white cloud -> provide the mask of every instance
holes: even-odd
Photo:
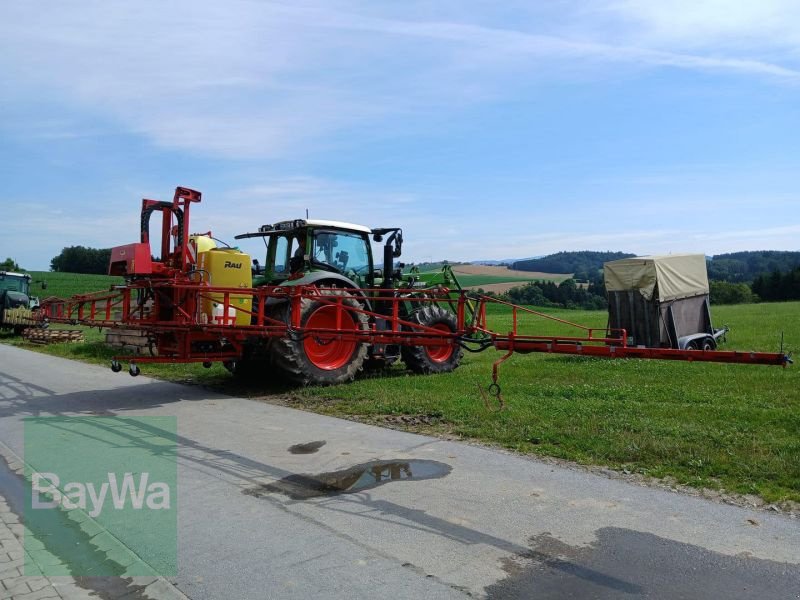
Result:
[[[459,1],[384,3],[353,0],[308,0],[302,4],[237,0],[225,3],[88,0],[78,5],[45,0],[0,3],[0,64],[5,84],[0,89],[0,127],[8,136],[48,141],[124,132],[139,136],[154,147],[224,159],[246,159],[249,166],[240,188],[209,177],[204,204],[194,211],[193,224],[227,238],[265,223],[306,214],[374,225],[399,225],[405,228],[407,257],[414,260],[504,258],[580,248],[627,249],[641,254],[685,250],[711,253],[735,249],[741,243],[751,247],[797,248],[796,229],[763,224],[758,206],[793,206],[783,187],[768,188],[766,168],[738,191],[742,177],[735,173],[719,184],[725,165],[655,171],[651,177],[634,167],[607,174],[620,180],[574,188],[542,211],[535,205],[553,200],[499,192],[466,183],[442,193],[452,175],[433,181],[431,190],[407,182],[402,188],[304,175],[306,160],[317,152],[334,156],[341,146],[435,127],[466,106],[517,97],[520,87],[547,81],[605,77],[663,67],[746,78],[747,85],[796,91],[800,76],[800,4],[784,1],[743,2],[710,0],[649,2],[628,0],[489,3]],[[11,217],[25,220],[27,228],[2,240],[45,263],[65,245],[80,243],[103,247],[135,240],[139,197],[161,182],[140,173],[141,182],[126,182],[124,204],[101,203],[102,192],[80,202],[97,202],[89,220],[80,210],[64,214],[32,209],[26,197],[3,205],[25,207]],[[678,214],[678,196],[683,211],[705,206],[696,229]],[[715,212],[726,215],[726,231],[713,232]],[[781,179],[790,182],[796,161],[790,156]],[[587,197],[622,197],[620,201],[589,204]],[[541,183],[522,173],[518,189]],[[612,209],[627,217],[604,226]],[[516,206],[493,219],[499,202]],[[678,220],[659,215],[666,201]],[[231,162],[220,161],[218,173],[232,170]],[[169,190],[156,190],[154,196],[169,199]],[[268,176],[286,167],[293,175]],[[643,226],[659,217],[655,231]],[[571,188],[566,176],[557,185]]]
[[[619,0],[610,3],[609,10],[617,14],[629,23],[635,36],[648,42],[698,48],[717,46],[740,48],[786,48],[797,49],[800,44],[800,5],[794,0],[670,0],[655,2],[640,0]]]
[[[538,7],[536,18],[522,18],[511,27],[479,2],[474,13],[459,3],[435,10],[413,3],[403,12],[370,4],[309,2],[302,5],[240,0],[223,3],[94,0],[78,7],[60,2],[4,3],[0,9],[0,66],[11,85],[3,87],[0,98],[21,103],[32,96],[96,115],[163,147],[225,158],[269,158],[304,155],[329,148],[333,134],[355,129],[371,137],[408,128],[419,115],[445,114],[466,104],[512,95],[521,81],[575,76],[582,71],[597,77],[604,65],[718,71],[798,83],[800,71],[782,54],[719,52],[708,41],[753,30],[762,39],[776,38],[789,43],[800,29],[797,11],[786,3],[765,3],[766,8],[727,8],[728,2],[668,3],[616,2],[588,13],[583,3],[560,2],[550,11]],[[580,25],[602,14],[606,26],[601,34]],[[706,39],[703,52],[692,52],[694,45],[683,40],[697,37]],[[675,5],[675,12],[657,7]],[[521,4],[520,15],[531,15]]]

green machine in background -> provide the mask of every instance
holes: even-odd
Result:
[[[13,329],[18,335],[25,328],[34,324],[31,318],[33,308],[39,306],[39,299],[30,295],[32,278],[29,274],[0,271],[0,330],[6,330]],[[42,287],[46,289],[46,284],[42,283]]]

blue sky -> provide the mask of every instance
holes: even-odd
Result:
[[[630,0],[491,2],[486,1],[388,2],[338,0],[287,2],[128,1],[8,2],[0,6],[0,198],[4,223],[0,257],[12,256],[28,269],[45,268],[64,245],[105,247],[136,241],[140,197],[169,199],[176,184],[199,189],[205,198],[193,215],[193,228],[227,238],[265,223],[304,215],[405,228],[405,260],[521,258],[564,250],[622,250],[639,254],[800,248],[800,4],[794,1],[679,0],[647,3]]]

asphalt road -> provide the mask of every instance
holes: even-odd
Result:
[[[249,400],[222,396],[201,389],[155,381],[0,345],[0,440],[17,455],[23,454],[22,418],[32,415],[176,415],[179,445],[179,575],[171,581],[190,598],[462,598],[466,596],[497,598],[800,598],[800,521],[782,515],[727,506],[658,489],[648,488],[479,447],[358,424]],[[350,493],[331,493],[334,488],[349,485]],[[388,478],[376,485],[375,474]]]

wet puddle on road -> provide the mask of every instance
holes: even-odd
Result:
[[[318,474],[293,474],[272,483],[261,485],[243,490],[243,494],[261,497],[270,494],[282,494],[293,500],[301,500],[356,492],[374,488],[392,482],[438,479],[447,476],[452,470],[451,465],[431,460],[387,460],[365,463],[342,470]]]
[[[326,441],[313,441],[305,443],[296,444],[289,447],[288,450],[291,454],[310,454],[315,453],[326,444]]]

